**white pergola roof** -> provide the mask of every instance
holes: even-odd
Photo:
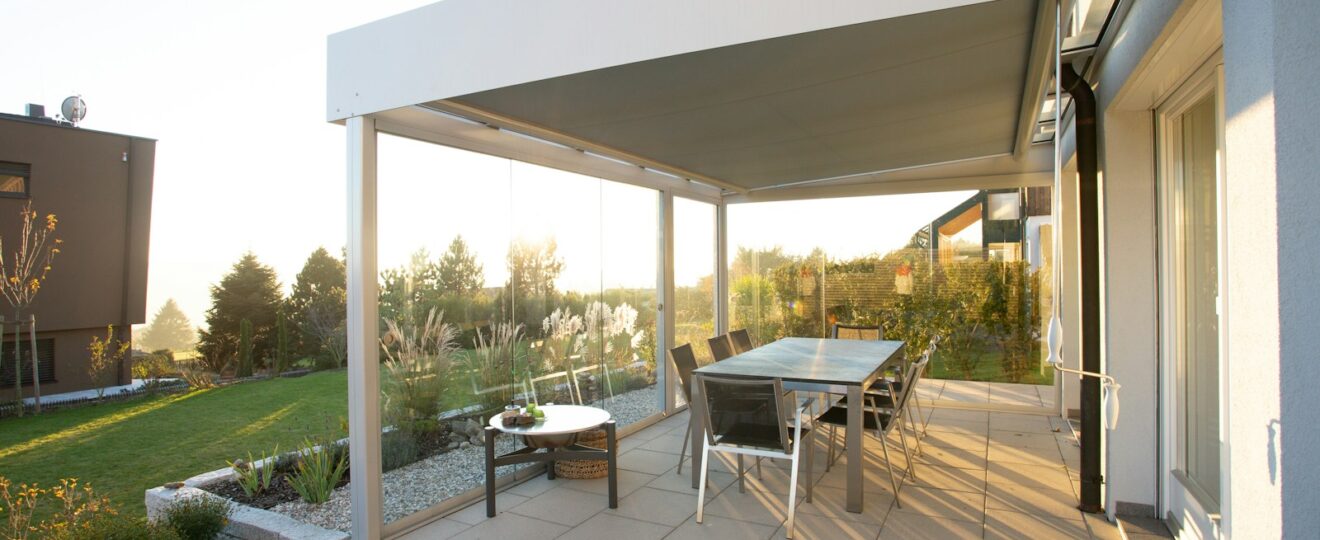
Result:
[[[584,0],[530,2],[448,0],[330,36],[327,111],[329,121],[370,114],[382,119],[379,129],[493,154],[586,172],[555,152],[584,151],[645,167],[645,172],[716,186],[736,199],[757,200],[813,197],[827,185],[837,194],[867,194],[874,185],[890,183],[885,192],[1049,184],[1051,148],[1029,145],[1039,114],[1053,23],[1053,5],[1035,0],[878,2],[866,0],[824,2],[804,0],[623,2]],[[510,135],[526,135],[567,147],[533,150]],[[502,129],[505,136],[480,132],[481,124]],[[457,122],[436,110],[478,123]]]
[[[377,134],[387,133],[657,189],[657,345],[674,346],[675,305],[675,196],[713,202],[716,299],[728,299],[727,204],[739,202],[1050,185],[1053,148],[1031,142],[1037,132],[1052,47],[1056,4],[1042,0],[525,0],[447,0],[329,36],[327,118],[348,125],[349,240],[347,247],[350,460],[369,465],[351,469],[353,536],[371,538],[392,535],[427,518],[427,511],[385,526],[381,506],[380,442],[377,239]],[[671,364],[657,373],[666,412],[676,407]],[[713,305],[715,329],[728,330],[727,302]]]

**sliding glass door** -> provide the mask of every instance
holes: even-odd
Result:
[[[1160,180],[1162,253],[1161,260],[1165,412],[1165,458],[1169,472],[1168,509],[1182,521],[1195,523],[1219,512],[1221,488],[1222,409],[1221,405],[1222,343],[1222,243],[1224,226],[1222,218],[1222,130],[1217,70],[1209,65],[1178,91],[1157,111],[1160,123],[1161,176]]]

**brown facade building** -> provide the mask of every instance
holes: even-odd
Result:
[[[42,396],[93,388],[93,382],[87,371],[90,337],[105,335],[107,325],[113,325],[122,340],[129,340],[131,325],[145,323],[149,236],[154,168],[155,140],[84,129],[49,118],[30,108],[28,116],[0,114],[0,239],[7,264],[20,238],[21,210],[29,200],[39,215],[55,214],[59,220],[56,235],[64,242],[32,307],[22,318],[35,314],[40,386]],[[6,321],[0,370],[0,402],[13,399],[15,375],[13,309],[0,301],[0,314]],[[131,380],[130,361],[126,357],[118,368],[113,384],[128,384]],[[30,367],[23,365],[23,397],[33,396]],[[26,326],[21,347],[24,365],[30,363]]]

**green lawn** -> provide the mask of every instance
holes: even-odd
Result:
[[[1000,365],[1002,354],[997,348],[989,347],[982,351],[981,359],[968,380],[994,382],[1011,382]],[[960,371],[951,372],[944,363],[941,353],[937,352],[930,362],[929,378],[938,379],[949,379],[962,380],[966,379],[965,374]],[[1046,365],[1043,373],[1038,367],[1028,370],[1025,377],[1019,383],[1025,384],[1048,385],[1053,384],[1053,368]],[[1033,352],[1033,358],[1038,357],[1039,349]]]
[[[346,415],[347,372],[343,371],[314,373],[304,377],[253,382],[188,393],[59,411],[38,416],[0,421],[0,474],[17,483],[55,484],[60,478],[73,477],[91,484],[130,514],[144,516],[143,495],[146,489],[226,466],[226,461],[272,449],[277,443],[281,450],[292,449],[307,436],[339,431],[340,418]]]

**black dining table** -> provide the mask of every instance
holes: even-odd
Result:
[[[864,457],[863,430],[863,393],[889,369],[901,365],[905,358],[904,342],[887,340],[846,340],[790,337],[778,340],[695,370],[695,374],[732,377],[780,378],[788,390],[847,395],[848,408],[846,434],[847,478],[846,511],[860,513],[863,508]],[[696,489],[704,456],[702,443],[705,431],[702,419],[705,415],[705,401],[694,381],[691,408],[691,469],[692,487]]]

